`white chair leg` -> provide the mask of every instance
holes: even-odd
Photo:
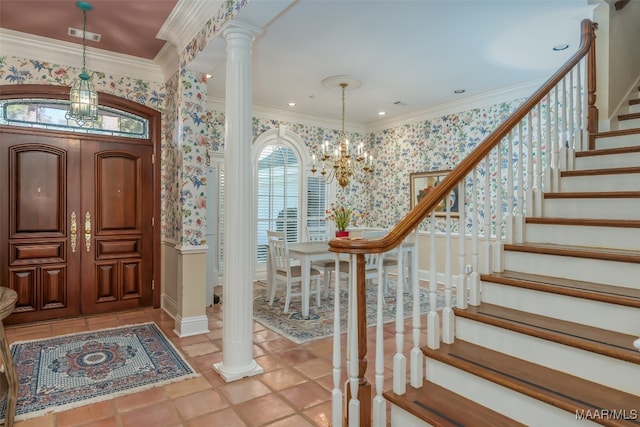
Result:
[[[319,275],[317,276],[315,280],[316,288],[316,302],[318,307],[320,307],[321,303],[322,286]]]
[[[284,313],[288,313],[290,303],[292,288],[291,280],[288,276],[287,285],[286,299],[285,302]]]
[[[271,290],[270,294],[269,305],[273,305],[273,303],[277,286],[276,283],[275,279],[272,280]]]

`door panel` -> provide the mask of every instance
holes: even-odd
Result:
[[[79,198],[80,187],[78,182],[67,178],[80,176],[78,140],[63,138],[3,132],[0,159],[0,169],[3,173],[3,189],[0,193],[0,203],[7,208],[2,211],[0,229],[0,283],[17,291],[18,295],[15,312],[5,322],[12,323],[37,321],[79,315],[80,288],[79,253],[69,249],[71,212],[80,208]]]
[[[4,321],[9,324],[47,320],[149,306],[153,306],[153,182],[152,147],[147,145],[41,135],[20,131],[1,131],[0,147],[0,284],[16,290],[18,299],[14,313]]]
[[[98,141],[82,141],[83,212],[89,213],[91,234],[89,252],[84,255],[82,264],[83,284],[88,287],[82,290],[82,313],[97,313],[153,305],[152,280],[152,179],[152,148],[148,146],[113,143],[102,143]]]

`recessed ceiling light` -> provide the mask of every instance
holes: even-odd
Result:
[[[565,50],[570,46],[567,44],[560,44],[553,47],[554,52],[555,51],[561,51]]]
[[[379,116],[383,116],[387,113],[384,111],[379,111],[378,114]]]
[[[212,74],[207,73],[206,76],[207,80],[208,79],[212,78]]]
[[[453,91],[455,92],[453,93],[457,94],[461,94],[465,92],[467,90],[463,89],[458,89]]]
[[[292,107],[296,106],[296,103],[294,102],[290,102],[289,101],[288,106]]]

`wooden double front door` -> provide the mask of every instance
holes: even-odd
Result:
[[[51,134],[4,128],[0,133],[0,207],[0,284],[14,289],[18,294],[16,309],[6,323],[21,323],[108,312],[153,305],[153,146],[133,143],[125,138],[103,138],[93,135],[69,137],[59,133]]]

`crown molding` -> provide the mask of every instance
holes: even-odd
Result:
[[[81,68],[82,49],[81,45],[67,42],[0,28],[0,53],[4,55],[35,59]],[[154,61],[94,48],[87,47],[87,69],[138,79],[164,83],[162,69]]]
[[[378,120],[371,122],[365,124],[366,132],[374,132],[398,127],[452,114],[489,106],[502,102],[510,101],[521,98],[529,97],[534,91],[542,86],[546,80],[540,79],[521,84],[486,92],[476,95],[470,96],[454,101],[396,116],[392,118]]]
[[[178,2],[158,33],[156,37],[170,42],[177,47],[177,51],[181,52],[193,39],[202,29],[209,20],[213,18],[224,4],[224,0],[180,0]]]
[[[399,127],[451,114],[489,106],[502,102],[528,97],[546,81],[544,80],[537,80],[523,84],[464,98],[454,102],[447,103],[395,117],[391,119],[383,119],[365,124],[361,124],[350,122],[345,122],[345,130],[351,132],[370,133]],[[341,130],[341,121],[314,115],[292,112],[287,110],[263,106],[253,105],[252,116],[270,120],[285,121],[324,128]],[[208,107],[212,110],[225,112],[225,99],[210,97],[206,100]]]
[[[290,111],[283,109],[258,105],[253,105],[252,110],[252,116],[263,119],[301,124],[308,126],[315,126],[328,129],[341,130],[342,123],[340,119],[335,119],[314,115]],[[226,108],[224,99],[209,96],[207,100],[207,105],[209,109],[216,111],[220,111],[224,112]],[[361,124],[345,121],[345,131],[350,132],[364,133],[366,129]]]
[[[164,82],[168,81],[179,69],[179,55],[177,50],[171,42],[166,42],[153,60],[160,68],[164,78],[163,81]]]

